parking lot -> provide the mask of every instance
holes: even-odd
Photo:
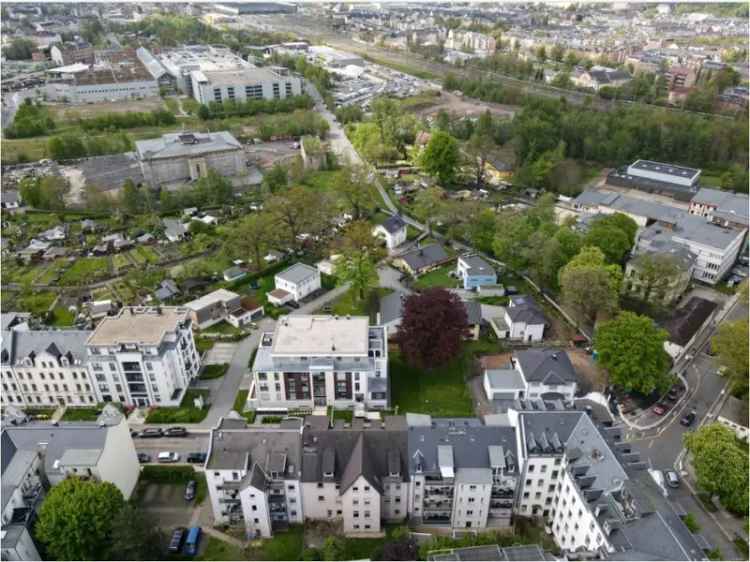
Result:
[[[187,455],[194,452],[199,452],[206,453],[208,449],[209,433],[198,433],[190,432],[187,437],[181,438],[141,438],[137,437],[133,440],[138,453],[145,453],[150,456],[152,462],[156,462],[156,458],[159,452],[166,451],[176,452],[180,454],[180,463],[185,463]]]
[[[203,362],[205,364],[229,364],[236,351],[237,347],[237,343],[219,342],[214,345],[207,353],[206,357]]]

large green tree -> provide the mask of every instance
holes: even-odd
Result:
[[[259,212],[245,217],[235,228],[225,242],[225,250],[228,255],[242,259],[250,258],[253,268],[258,271],[264,268],[264,257],[277,241],[275,223],[273,216],[266,212]]]
[[[350,283],[351,287],[355,292],[359,300],[363,300],[369,289],[377,283],[378,277],[374,258],[370,253],[368,249],[364,249],[350,250],[341,255],[335,264],[335,272],[336,276],[341,282]]]
[[[724,322],[720,324],[716,334],[712,339],[712,346],[718,355],[722,364],[728,368],[733,380],[733,394],[746,397],[748,390],[748,343],[750,339],[749,327],[747,318],[730,322]]]
[[[631,249],[633,245],[638,226],[632,219],[621,213],[600,218],[594,221],[590,226],[584,240],[584,245],[595,246],[601,249],[607,259],[611,263],[622,263],[625,257]]]
[[[444,191],[438,187],[434,186],[420,191],[415,198],[414,211],[416,217],[426,225],[430,235],[433,222],[438,219],[443,207],[443,203]]]
[[[601,323],[595,332],[594,345],[601,365],[609,372],[609,382],[629,391],[633,390],[645,394],[649,394],[656,389],[662,391],[669,387],[671,379],[668,373],[670,361],[664,347],[667,335],[666,331],[657,327],[651,318],[623,310],[615,319]]]
[[[683,438],[687,449],[691,453],[699,487],[712,494],[718,495],[722,504],[733,512],[748,515],[748,491],[750,487],[747,444],[738,442],[734,432],[720,423],[713,423],[695,431],[685,433]]]
[[[110,558],[112,545],[114,517],[125,506],[125,501],[119,489],[111,483],[70,477],[52,488],[42,504],[35,530],[36,537],[43,543],[49,556],[57,560],[106,560]]]
[[[301,246],[300,234],[308,234],[314,236],[321,233],[328,227],[331,214],[331,204],[327,197],[318,192],[299,186],[295,186],[270,198],[266,205],[266,209],[281,227],[281,231],[288,244],[293,248],[297,249]]]
[[[353,220],[359,220],[368,214],[374,209],[376,201],[375,196],[375,188],[370,180],[369,175],[366,169],[362,167],[350,167],[346,166],[336,176],[333,182],[333,190],[343,208],[352,215]]]
[[[419,158],[420,164],[427,173],[437,178],[442,185],[445,186],[452,184],[456,176],[460,160],[460,155],[458,143],[455,138],[446,132],[437,130],[432,133],[430,140]]]
[[[632,260],[632,264],[638,272],[638,277],[640,284],[642,301],[649,302],[654,292],[661,301],[662,294],[673,283],[675,276],[679,275],[683,268],[677,258],[669,254],[661,253],[652,253],[649,252],[636,255]]]
[[[598,315],[602,313],[613,313],[617,310],[619,303],[619,292],[622,279],[621,268],[615,264],[607,265],[603,253],[599,248],[591,246],[585,246],[565,267],[560,270],[559,277],[563,301],[574,309],[579,318],[590,323],[595,323]]]

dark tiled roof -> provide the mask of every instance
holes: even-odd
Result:
[[[718,306],[716,303],[699,297],[692,297],[685,306],[675,311],[673,316],[665,322],[664,327],[669,334],[669,341],[676,344],[683,346],[689,342],[695,334],[711,315]]]
[[[526,382],[543,382],[547,384],[565,384],[571,382],[577,382],[578,376],[565,350],[551,349],[529,349],[517,352],[513,358],[520,363]]]
[[[406,226],[405,222],[397,215],[392,215],[382,223],[383,228],[392,234],[397,232]]]
[[[449,256],[441,245],[437,244],[432,244],[423,247],[415,249],[401,256],[401,259],[414,271],[418,271],[441,263],[447,260]]]

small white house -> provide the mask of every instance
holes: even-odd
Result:
[[[407,227],[405,222],[397,215],[392,215],[381,224],[373,228],[373,235],[384,239],[388,249],[394,249],[407,241]]]
[[[509,304],[504,310],[502,315],[491,319],[490,323],[498,338],[534,342],[542,341],[547,318],[533,299],[528,296],[519,295],[510,297]]]
[[[301,263],[296,263],[275,276],[275,289],[267,294],[270,303],[280,306],[291,301],[299,302],[308,295],[321,288],[321,277],[320,272],[317,268]]]

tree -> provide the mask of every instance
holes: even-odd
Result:
[[[123,209],[127,214],[134,215],[138,214],[142,211],[143,203],[140,191],[136,186],[132,179],[128,178],[123,184],[121,198]]]
[[[210,204],[219,205],[228,203],[232,200],[233,194],[233,186],[230,180],[223,176],[213,169],[209,169],[206,175],[198,180],[194,189],[196,195],[200,201]]]
[[[653,293],[659,295],[668,289],[673,282],[676,276],[680,274],[683,270],[678,259],[670,254],[645,252],[637,255],[631,260],[632,266],[637,270],[643,302],[649,302]]]
[[[720,423],[712,423],[692,432],[685,433],[683,437],[686,448],[691,453],[699,487],[713,495],[718,495],[721,502],[727,509],[736,513],[748,515],[748,490],[750,486],[748,479],[748,456],[747,445],[739,443],[733,431]]]
[[[299,234],[306,233],[314,236],[323,231],[329,223],[331,205],[327,199],[319,193],[299,186],[296,186],[270,198],[267,203],[266,209],[283,228],[286,239],[292,248],[296,249],[300,247]]]
[[[424,168],[426,172],[438,179],[442,185],[450,185],[455,178],[460,159],[458,143],[449,133],[442,131],[435,131],[431,136],[430,140],[420,157],[420,165]]]
[[[36,47],[36,43],[32,40],[20,37],[18,38],[14,38],[8,46],[3,49],[3,53],[7,58],[9,60],[27,60],[32,58],[32,54]]]
[[[284,188],[288,185],[289,178],[288,175],[288,171],[281,163],[277,162],[263,177],[263,186],[269,193],[273,194],[278,190]]]
[[[475,171],[475,183],[480,187],[484,185],[484,181],[486,164],[494,147],[494,142],[491,136],[491,130],[484,131],[477,128],[470,138],[466,146],[466,150],[468,154],[470,163]]]
[[[509,210],[501,212],[497,218],[495,236],[493,244],[494,253],[498,260],[502,261],[512,269],[518,271],[525,269],[528,264],[528,257],[525,251],[527,242],[534,231],[534,227],[529,222],[525,214]]]
[[[574,309],[581,319],[594,323],[599,313],[612,313],[617,310],[620,285],[622,278],[621,268],[617,264],[606,265],[604,255],[598,247],[584,246],[581,250],[560,272],[560,283],[563,301]]]
[[[366,250],[376,261],[384,257],[384,253],[380,239],[373,235],[373,231],[372,224],[366,220],[352,221],[345,229],[340,238],[338,238],[331,249],[331,253],[345,253]]]
[[[391,535],[391,540],[387,542],[383,545],[382,557],[378,558],[386,561],[413,560],[419,560],[419,550],[416,542],[411,536],[408,527],[399,527],[394,529]]]
[[[464,339],[468,333],[468,322],[465,308],[458,296],[442,288],[430,288],[421,293],[409,296],[404,303],[402,321],[398,330],[397,339],[400,349],[409,364],[423,369],[442,365],[458,356],[462,350]]]
[[[353,219],[358,220],[371,212],[375,206],[374,187],[370,181],[367,170],[362,167],[344,167],[333,181],[333,190],[347,211],[351,213]]]
[[[350,283],[359,300],[363,300],[366,294],[372,286],[376,284],[378,279],[377,269],[373,258],[367,248],[350,250],[341,255],[341,258],[336,261],[335,266],[335,276],[343,283]]]
[[[255,271],[261,271],[264,266],[264,257],[273,246],[275,239],[275,220],[268,212],[259,212],[244,217],[227,239],[225,243],[225,250],[228,255],[251,261]]]
[[[160,530],[153,519],[130,504],[126,504],[112,519],[112,535],[111,550],[115,559],[122,560],[159,560],[162,556],[161,545],[164,539]]]
[[[555,44],[551,50],[550,55],[553,61],[562,62],[565,52],[564,47],[559,44]]]
[[[609,263],[622,263],[625,257],[630,251],[634,242],[635,230],[637,230],[637,224],[633,220],[626,216],[618,213],[618,214],[598,219],[594,221],[590,226],[584,240],[585,245],[598,247],[603,253]],[[619,221],[629,220],[636,229],[631,229],[627,224],[627,230],[620,226]]]
[[[109,559],[112,546],[114,516],[124,507],[125,501],[119,489],[111,483],[69,477],[52,488],[42,504],[35,530],[36,537],[43,543],[50,557],[57,560],[104,560]]]
[[[547,61],[547,56],[546,47],[543,45],[537,49],[535,55],[536,53],[537,60],[538,60],[543,64]]]
[[[497,219],[493,210],[485,207],[477,215],[473,217],[469,227],[469,234],[472,245],[481,251],[487,253],[492,252],[496,228]]]
[[[434,186],[420,191],[415,198],[414,207],[414,214],[427,226],[428,234],[431,234],[432,221],[435,219],[442,209],[444,192],[441,188]]]
[[[670,364],[669,357],[664,349],[664,343],[667,337],[667,332],[657,327],[651,318],[623,310],[617,317],[600,325],[595,332],[594,344],[600,363],[609,372],[609,381],[627,391],[636,391],[647,395],[655,390],[664,391],[669,387],[671,380],[668,371]]]
[[[346,554],[346,545],[343,538],[335,536],[328,536],[324,542],[322,551],[324,560],[334,561],[343,560]]]
[[[734,382],[733,394],[743,396],[747,395],[748,383],[748,343],[750,337],[747,319],[741,319],[736,321],[720,323],[716,334],[712,339],[712,347],[718,355],[721,361],[729,370]]]
[[[371,107],[374,122],[378,128],[380,136],[380,141],[385,144],[393,141],[396,121],[400,113],[400,109],[397,103],[392,99],[384,96],[380,96],[373,100]]]

